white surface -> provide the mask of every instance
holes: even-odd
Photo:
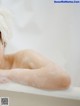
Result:
[[[0,85],[0,90],[13,91],[23,93],[21,92],[26,93],[33,94],[37,95],[36,94],[40,95],[44,95],[52,97],[57,97],[60,98],[58,97],[62,98],[71,99],[80,100],[80,88],[76,87],[72,87],[66,90],[58,91],[60,90],[56,91],[52,91],[42,90],[27,86],[25,86],[18,84],[14,83],[10,83],[8,84],[4,84]]]

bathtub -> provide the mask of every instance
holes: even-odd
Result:
[[[9,83],[5,84],[1,84],[0,87],[0,97],[8,97],[9,99],[9,106],[80,106],[80,88],[78,87],[70,87],[69,89],[60,91],[52,91],[42,90],[31,87],[18,84],[14,83]]]

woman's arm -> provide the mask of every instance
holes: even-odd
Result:
[[[67,73],[63,72],[65,71],[60,70],[60,68],[58,69],[55,65],[54,69],[52,64],[49,64],[49,65],[43,68],[39,69],[13,69],[10,73],[8,77],[9,79],[18,83],[21,83],[22,84],[31,86],[42,89],[56,90],[59,89],[57,90],[61,89],[65,89],[69,87],[70,85],[70,78]],[[56,71],[53,71],[54,70]]]
[[[0,71],[0,83],[4,83],[12,81],[18,83],[31,86],[34,87],[42,89],[55,90],[59,90],[68,88],[70,85],[70,78],[68,74],[55,65],[53,69],[53,65],[52,64],[48,64],[50,65],[43,67],[45,68],[37,69],[18,69],[4,70]]]
[[[71,80],[70,79],[69,75],[59,66],[54,63],[48,59],[46,59],[46,58],[31,50],[30,52],[30,50],[28,51],[20,52],[18,53],[14,56],[16,59],[14,63],[15,63],[14,66],[15,69],[0,71],[0,75],[3,71],[4,72],[3,74],[5,75],[7,79],[15,82],[31,86],[42,89],[51,89],[49,90],[54,89],[52,90],[61,89],[65,89],[69,87],[70,85]],[[22,68],[22,69],[18,67],[20,66],[18,65],[22,66]],[[23,67],[24,66],[26,66],[27,64],[27,68]],[[16,69],[16,65],[17,67],[19,69]],[[16,60],[19,59],[21,60]]]

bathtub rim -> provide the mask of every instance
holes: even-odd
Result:
[[[0,84],[0,90],[3,91],[7,91],[19,93],[24,93],[28,94],[26,93],[30,94],[41,95],[53,97],[60,98],[69,99],[80,100],[80,88],[78,87],[72,87],[72,86],[69,88],[65,90],[58,90],[52,91],[48,90],[50,91],[46,90],[42,90],[27,86],[26,86],[19,84],[14,83],[10,83],[8,84]]]

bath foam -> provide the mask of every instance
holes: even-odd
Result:
[[[12,20],[13,20],[11,12],[7,9],[2,7],[0,9],[0,29],[2,36],[2,38],[7,44],[10,39],[11,39],[12,35]]]

